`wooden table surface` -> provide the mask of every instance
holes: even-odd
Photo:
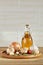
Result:
[[[2,58],[0,53],[0,65],[43,65],[43,59],[43,55],[42,56],[42,57],[33,59],[10,59]],[[43,49],[43,47],[40,47],[39,49],[41,53],[43,54]],[[6,49],[5,47],[0,47],[0,51],[2,51]]]

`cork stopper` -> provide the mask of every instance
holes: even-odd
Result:
[[[29,27],[29,24],[24,25],[27,27],[25,28]]]

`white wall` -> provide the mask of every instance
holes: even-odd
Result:
[[[0,46],[8,46],[8,44],[12,41],[16,41],[21,42],[21,38],[23,35],[24,27],[26,23],[30,24],[31,32],[31,34],[33,38],[35,44],[39,46],[43,46],[43,0],[0,0]],[[18,35],[18,40],[17,38]],[[18,33],[17,34],[17,32],[18,32]]]

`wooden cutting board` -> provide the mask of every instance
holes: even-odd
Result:
[[[19,55],[15,55],[17,54],[13,55],[9,55],[5,53],[1,53],[1,57],[11,59],[31,59],[38,58],[42,56],[42,54],[40,53],[36,55],[34,54],[35,55],[31,54]]]

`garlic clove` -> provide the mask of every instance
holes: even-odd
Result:
[[[28,49],[29,48],[24,48],[24,53],[27,53]]]
[[[27,53],[28,49],[29,48],[22,48],[20,49],[21,53]]]
[[[34,50],[35,54],[39,54],[39,50],[35,50],[35,52]]]
[[[19,53],[20,52],[16,52],[17,56]]]
[[[14,53],[12,52],[10,52],[10,55],[14,55]]]
[[[9,48],[6,50],[7,54],[11,53],[10,52],[10,49]]]

